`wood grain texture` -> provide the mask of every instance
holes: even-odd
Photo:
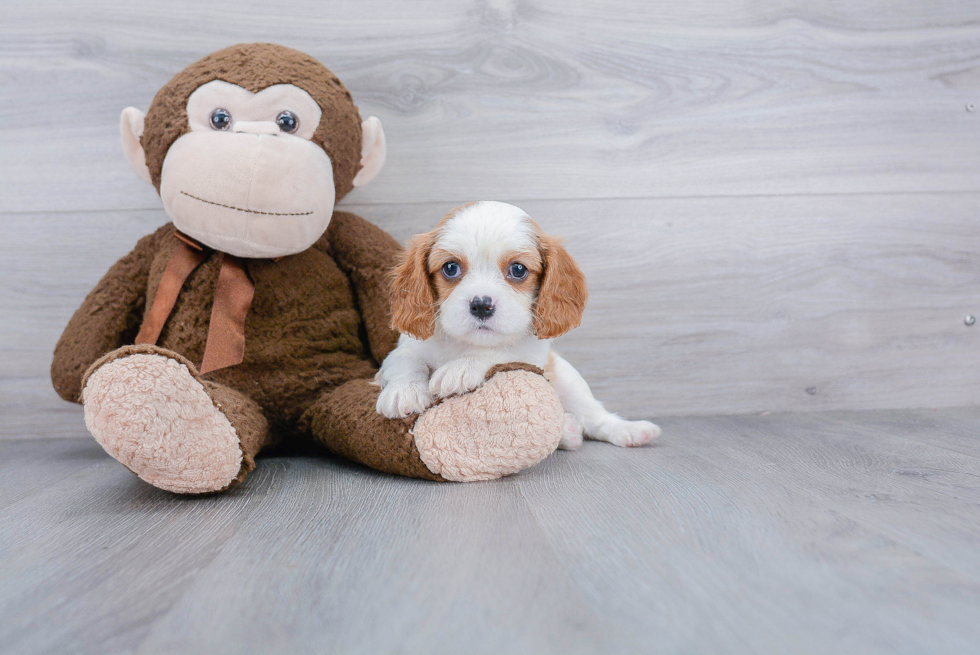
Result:
[[[152,489],[102,453],[94,441],[60,440],[0,442],[0,640],[10,652],[214,653],[219,652],[451,653],[680,652],[771,653],[969,653],[980,637],[980,409],[939,410],[812,413],[665,419],[665,434],[655,448],[621,449],[588,441],[580,452],[560,452],[517,476],[487,483],[439,484],[389,477],[329,458],[265,457],[244,486],[228,495],[186,499]]]
[[[375,183],[352,194],[346,205],[405,240],[459,202],[488,197],[516,202],[567,241],[591,279],[592,300],[583,325],[559,344],[611,409],[636,417],[827,409],[971,405],[980,403],[978,357],[980,326],[964,327],[966,313],[980,314],[975,219],[980,193],[980,111],[966,111],[967,101],[980,105],[980,12],[964,0],[849,3],[760,0],[749,3],[558,2],[554,0],[393,3],[389,0],[291,4],[289,13],[266,3],[240,2],[233,13],[202,3],[38,2],[0,6],[0,320],[0,438],[83,436],[78,410],[57,400],[46,378],[51,349],[73,309],[111,263],[163,219],[158,196],[127,169],[118,144],[117,115],[126,104],[146,108],[156,89],[187,63],[221,46],[262,39],[298,47],[324,60],[348,83],[363,112],[384,119],[390,151],[387,167]]]
[[[977,541],[977,457],[961,457],[955,464],[936,449],[920,449],[906,438],[891,438],[893,423],[914,422],[923,414],[874,414],[835,415],[810,414],[666,420],[664,447],[614,461],[596,447],[585,464],[569,457],[544,470],[545,481],[522,479],[522,492],[575,580],[590,587],[592,602],[607,609],[604,618],[627,638],[624,652],[967,652],[978,636],[973,626],[966,633],[950,629],[940,643],[932,627],[936,617],[973,623],[978,612]],[[968,498],[949,493],[949,481],[955,478]],[[937,459],[945,462],[933,478],[916,474],[933,470]],[[618,581],[629,575],[638,583],[625,588]],[[906,433],[921,432],[906,424]],[[882,415],[890,427],[878,425]]]
[[[118,116],[125,105],[147,108],[156,90],[184,66],[215,49],[240,41],[266,40],[296,47],[322,59],[346,81],[364,114],[378,115],[386,126],[390,151],[387,168],[376,182],[355,194],[359,202],[467,201],[481,197],[527,199],[980,190],[980,112],[966,112],[966,102],[980,100],[980,13],[971,2],[918,0],[868,3],[859,8],[836,2],[803,3],[786,0],[740,3],[560,2],[553,0],[397,3],[386,0],[359,2],[293,2],[285,16],[278,4],[241,2],[233,13],[199,2],[146,3],[42,1],[4,5],[0,30],[0,212],[155,208],[154,193],[128,170],[119,147]]]
[[[609,408],[635,418],[773,411],[968,405],[980,404],[980,368],[964,364],[980,359],[980,326],[967,327],[962,320],[967,313],[980,314],[980,259],[976,257],[974,218],[980,194],[530,201],[519,203],[549,231],[561,235],[589,278],[591,297],[582,326],[558,341],[557,347],[582,373]],[[6,438],[84,436],[79,411],[56,398],[48,379],[51,351],[70,314],[111,263],[166,219],[162,210],[136,212],[8,215],[6,225],[13,238],[0,244],[0,316],[0,408],[5,416],[0,432]],[[347,205],[349,209],[371,219],[403,241],[412,234],[430,229],[453,204],[426,203],[406,205]],[[50,414],[39,432],[37,414]],[[44,242],[30,236],[44,227]]]

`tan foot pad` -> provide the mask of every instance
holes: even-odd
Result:
[[[487,382],[472,392],[447,399],[423,413],[416,422],[413,431],[420,457],[428,469],[448,480],[457,481],[489,480],[512,474],[541,461],[556,449],[562,436],[563,410],[555,390],[534,367],[515,368],[495,372]]]
[[[242,455],[236,430],[216,407],[202,385],[183,363],[159,354],[134,354],[109,361],[90,374],[82,393],[86,426],[105,450],[147,482],[159,488],[178,493],[206,493],[226,489],[241,469]]]

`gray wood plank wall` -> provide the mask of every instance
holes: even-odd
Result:
[[[77,410],[57,400],[46,377],[51,349],[69,315],[106,268],[142,235],[166,220],[157,195],[130,172],[121,154],[116,123],[123,106],[147,108],[156,90],[186,64],[220,47],[243,41],[276,41],[316,55],[347,83],[364,115],[379,115],[388,133],[389,162],[376,183],[352,193],[344,204],[403,239],[434,224],[449,207],[474,199],[501,199],[522,205],[550,231],[564,235],[590,279],[592,299],[582,327],[559,343],[610,408],[635,417],[793,410],[954,406],[980,403],[980,325],[966,327],[963,316],[980,313],[980,4],[967,0],[685,2],[448,1],[242,2],[229,6],[192,2],[38,2],[0,5],[0,437],[84,435]],[[40,434],[38,413],[53,413]]]

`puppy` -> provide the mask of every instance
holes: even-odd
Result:
[[[402,333],[396,349],[386,358],[375,380],[382,386],[376,411],[392,419],[423,412],[434,400],[467,392],[481,385],[489,369],[496,364],[521,361],[540,367],[557,392],[566,414],[561,449],[576,449],[582,442],[583,436],[621,446],[639,446],[651,442],[662,431],[648,421],[628,421],[603,409],[578,371],[552,349],[551,340],[578,326],[587,300],[586,278],[556,238],[546,235],[524,211],[506,203],[485,201],[464,205],[447,214],[433,231],[415,237],[392,275],[392,327]]]

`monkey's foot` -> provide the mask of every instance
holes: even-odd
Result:
[[[493,479],[512,474],[537,463],[556,450],[563,434],[564,413],[556,392],[536,368],[521,364],[507,364],[490,369],[485,384],[466,394],[450,398],[424,412],[415,423],[413,431],[416,446],[423,462],[430,471],[452,481],[473,481]]]
[[[120,349],[106,356],[90,369],[82,394],[86,426],[107,452],[151,485],[173,492],[190,494],[214,492],[227,488],[235,479],[242,467],[242,452],[236,430],[210,397],[192,365],[175,354],[158,348],[137,346]]]

